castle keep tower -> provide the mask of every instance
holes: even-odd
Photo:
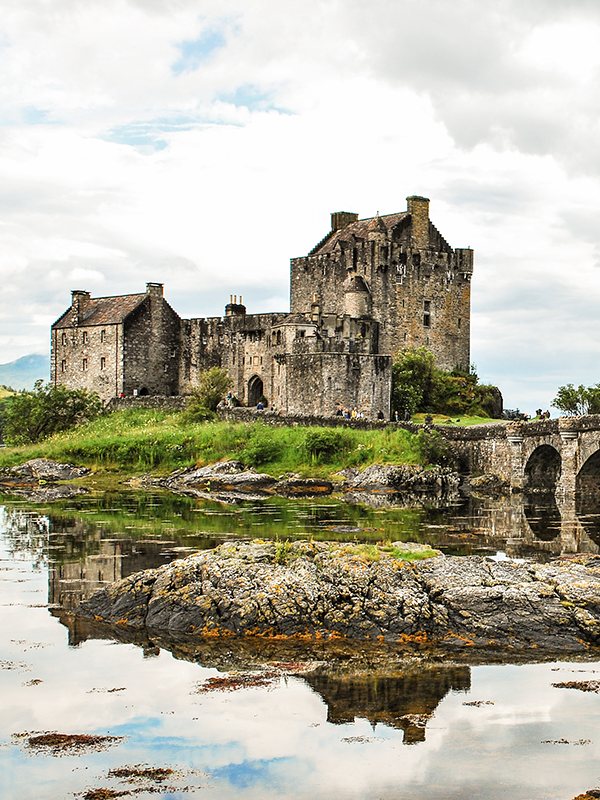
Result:
[[[343,326],[343,319],[348,317],[371,318],[378,326],[378,353],[393,355],[402,347],[426,347],[433,353],[440,368],[450,370],[457,366],[468,369],[470,362],[470,285],[473,268],[473,251],[469,249],[452,249],[429,220],[429,199],[410,195],[405,212],[360,220],[357,214],[339,212],[332,214],[332,230],[306,257],[291,259],[291,313],[310,313],[311,297],[321,310],[321,321],[329,330],[335,316],[337,328]]]

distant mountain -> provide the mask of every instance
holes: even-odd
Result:
[[[42,379],[45,383],[49,381],[50,363],[50,358],[46,355],[31,354],[20,358],[12,362],[0,364],[0,385],[10,386],[15,389],[32,389],[36,380]]]

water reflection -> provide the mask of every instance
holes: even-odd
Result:
[[[469,691],[471,684],[471,669],[467,666],[436,666],[420,664],[412,667],[406,667],[393,675],[373,675],[333,672],[331,667],[322,667],[303,678],[327,705],[327,721],[334,724],[353,723],[357,717],[367,719],[374,728],[379,724],[404,731],[403,743],[410,744],[426,741],[426,725],[441,701],[450,691]]]

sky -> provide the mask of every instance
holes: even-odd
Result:
[[[96,296],[143,292],[147,281],[164,282],[166,298],[182,317],[220,315],[231,294],[242,295],[250,313],[289,310],[289,258],[304,255],[329,231],[331,211],[348,210],[365,217],[405,210],[408,194],[429,196],[432,221],[452,247],[472,247],[476,253],[472,292],[472,360],[482,381],[499,385],[508,408],[548,408],[559,385],[599,382],[600,329],[596,322],[600,298],[600,5],[594,0],[453,0],[185,0],[0,0],[0,363],[49,350],[49,326],[69,306],[71,289],[84,289]]]

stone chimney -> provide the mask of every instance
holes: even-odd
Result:
[[[230,302],[226,305],[225,310],[225,316],[244,316],[246,313],[246,308],[242,302],[242,296],[240,295],[238,304],[238,299],[237,295],[230,295]]]
[[[149,295],[162,298],[164,295],[164,288],[162,283],[147,282],[146,287],[146,293]]]
[[[342,212],[337,212],[331,213],[331,227],[333,232],[340,230],[352,223],[358,221],[358,214],[356,213],[340,211]]]
[[[72,315],[71,317],[73,326],[81,323],[83,318],[83,313],[86,302],[90,299],[90,292],[79,290],[72,290]]]
[[[416,196],[409,196],[407,199],[407,211],[411,214],[412,220],[412,230],[413,246],[422,249],[427,249],[429,245],[429,199],[424,197]]]

